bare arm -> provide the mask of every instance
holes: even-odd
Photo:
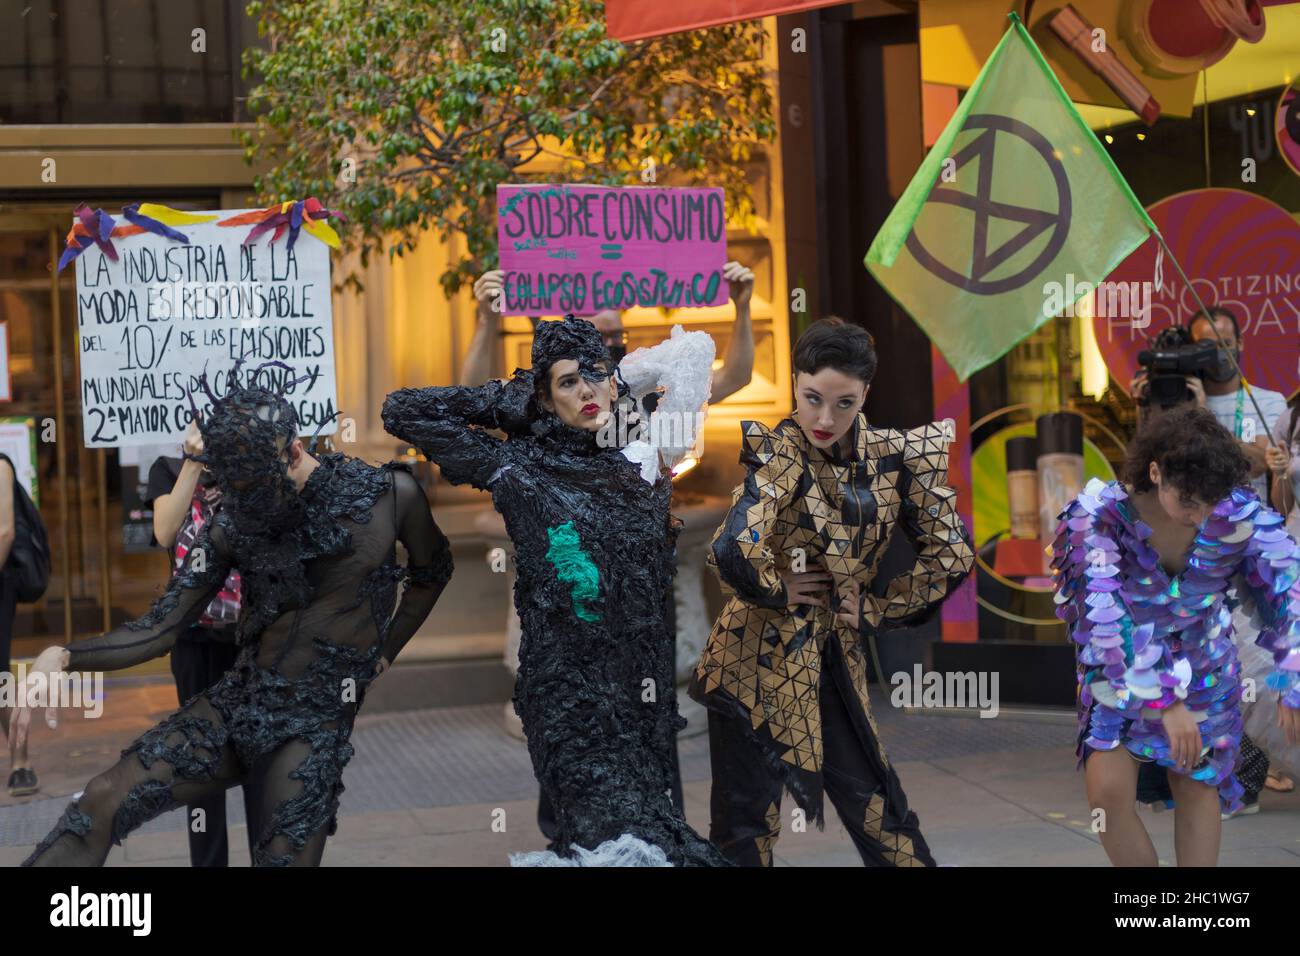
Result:
[[[1239,442],[1242,450],[1250,464],[1249,477],[1254,478],[1264,474],[1267,468],[1265,451],[1269,446],[1267,437],[1260,435],[1252,442]]]
[[[1289,453],[1283,449],[1281,439],[1278,445],[1265,450],[1266,459],[1269,470],[1269,500],[1274,509],[1287,516],[1295,503],[1287,470],[1290,462]]]
[[[1287,500],[1287,495],[1285,478],[1272,473],[1270,477],[1270,486],[1269,503],[1274,509],[1283,514],[1288,514],[1292,503]]]
[[[191,504],[197,484],[202,472],[202,465],[192,460],[186,459],[172,491],[155,499],[153,505],[153,526],[154,536],[159,545],[169,549],[174,546],[177,535]]]
[[[754,280],[753,272],[736,261],[731,261],[724,266],[724,277],[729,281],[731,298],[735,305],[735,320],[723,365],[715,376],[709,398],[710,403],[717,403],[748,385],[752,378],[755,351],[750,307]]]
[[[495,318],[487,320],[480,318],[463,362],[459,383],[464,386],[482,385],[494,377],[492,373],[492,358],[493,344],[498,337],[498,324]]]
[[[477,302],[477,322],[475,331],[463,362],[459,384],[463,386],[479,386],[497,377],[495,367],[496,345],[499,335],[504,273],[498,269],[483,274],[474,284],[474,291]]]
[[[172,548],[189,508],[202,471],[202,465],[187,457],[170,492],[153,499],[153,525],[154,537],[160,546],[168,549]],[[183,453],[188,456],[199,456],[203,450],[202,437],[196,421],[192,421],[187,429],[182,445]]]

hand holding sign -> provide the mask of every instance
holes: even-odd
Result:
[[[752,271],[735,260],[726,263],[723,268],[723,277],[729,283],[730,298],[738,309],[749,305],[752,296],[754,284],[754,275]]]
[[[478,302],[479,317],[486,321],[494,316],[500,316],[504,307],[504,282],[505,272],[499,269],[489,271],[480,276],[475,282],[473,288],[474,294]]]

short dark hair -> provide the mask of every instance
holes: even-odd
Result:
[[[1217,305],[1203,310],[1198,310],[1188,322],[1186,327],[1189,335],[1196,321],[1208,321],[1213,323],[1215,316],[1221,316],[1227,318],[1231,323],[1234,329],[1234,335],[1239,344],[1241,339],[1240,325],[1237,316],[1232,311],[1225,307]]]
[[[796,373],[814,374],[828,367],[847,375],[861,380],[869,386],[877,369],[877,358],[872,335],[865,329],[835,316],[828,316],[813,323],[802,333],[796,343],[793,355],[793,363]]]
[[[1209,410],[1190,402],[1148,418],[1129,447],[1124,469],[1124,480],[1137,492],[1148,492],[1154,488],[1149,475],[1150,462],[1155,461],[1159,467],[1162,482],[1207,504],[1217,503],[1234,488],[1247,483],[1250,466],[1237,441]]]

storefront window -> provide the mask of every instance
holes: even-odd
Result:
[[[1293,256],[1300,234],[1289,220],[1300,214],[1300,174],[1285,160],[1277,133],[1279,109],[1288,89],[1281,86],[1209,104],[1186,118],[1164,117],[1149,127],[1139,121],[1096,131],[1139,200],[1151,211],[1206,304],[1230,307],[1242,327],[1242,363],[1252,384],[1292,397],[1300,387],[1295,362],[1300,295]],[[975,489],[974,529],[979,557],[977,572],[981,641],[1068,642],[1067,630],[1055,620],[1050,581],[1039,563],[1043,540],[1032,534],[1020,543],[1014,533],[1016,468],[1031,476],[1042,469],[1033,452],[1018,456],[1014,441],[1040,438],[1046,412],[1078,416],[1082,431],[1082,476],[1109,479],[1119,470],[1137,421],[1137,408],[1128,393],[1130,375],[1117,373],[1117,357],[1149,347],[1156,334],[1172,324],[1186,324],[1195,312],[1195,301],[1186,291],[1171,296],[1169,288],[1183,289],[1173,265],[1166,258],[1160,267],[1166,291],[1154,290],[1155,267],[1140,273],[1120,267],[1110,278],[1152,280],[1150,325],[1134,329],[1134,315],[1063,316],[1049,322],[971,380]],[[1082,359],[1089,348],[1107,361],[1096,386],[1085,391]],[[1159,205],[1176,201],[1181,204],[1163,220]],[[1267,217],[1268,206],[1282,210],[1274,220]]]
[[[0,124],[54,124],[225,123],[245,120],[246,85],[240,76],[239,53],[244,47],[256,42],[256,29],[243,12],[241,0],[113,0],[29,0],[6,5],[0,29]]]

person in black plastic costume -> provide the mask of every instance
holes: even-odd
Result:
[[[521,719],[536,777],[555,808],[558,828],[550,849],[560,856],[595,863],[613,861],[591,851],[627,835],[661,850],[673,865],[726,865],[725,857],[691,829],[671,799],[671,740],[684,721],[677,714],[671,640],[664,622],[664,595],[672,580],[675,531],[668,509],[671,486],[666,474],[650,484],[617,447],[601,447],[596,430],[616,397],[612,365],[598,330],[589,322],[569,316],[564,321],[542,322],[535,331],[531,370],[517,370],[511,380],[483,385],[405,389],[388,395],[382,414],[388,432],[422,449],[449,481],[489,490],[517,552],[516,606],[522,631],[514,704]],[[564,424],[556,405],[579,410],[581,425]],[[638,863],[658,857],[637,843]],[[645,680],[653,680],[657,692],[647,696]],[[504,441],[488,431],[504,430]]]
[[[103,865],[111,845],[153,817],[239,784],[248,795],[254,866],[318,865],[327,835],[334,830],[343,769],[354,751],[348,740],[364,688],[386,667],[427,617],[453,570],[448,542],[432,520],[425,496],[410,472],[397,463],[376,467],[341,454],[308,455],[297,436],[297,414],[284,398],[260,387],[236,387],[217,401],[201,427],[205,452],[196,458],[211,470],[223,494],[223,509],[203,531],[168,588],[149,613],[100,637],[43,653],[36,666],[44,670],[118,670],[164,654],[217,594],[232,567],[242,572],[243,604],[238,625],[239,661],[222,679],[133,743],[114,767],[93,778],[25,865]],[[409,554],[405,569],[395,561],[398,540]]]

